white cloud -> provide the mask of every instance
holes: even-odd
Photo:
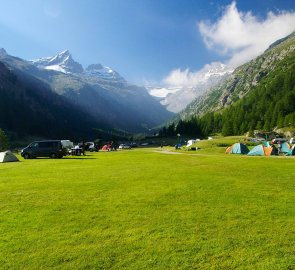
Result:
[[[232,2],[232,4],[226,7],[222,16],[219,20],[214,23],[206,22],[202,21],[198,23],[199,30],[208,49],[217,51],[221,54],[227,55],[229,59],[229,64],[233,66],[237,66],[246,62],[254,58],[267,49],[270,44],[277,40],[286,36],[295,30],[295,12],[290,12],[282,11],[276,14],[269,12],[264,20],[260,20],[250,12],[243,13],[237,10],[236,2]]]
[[[191,87],[195,86],[199,84],[206,83],[211,76],[218,75],[223,75],[229,71],[225,65],[219,62],[212,62],[214,63],[207,64],[201,69],[197,71],[193,72],[188,69],[183,70],[179,69],[176,69],[170,72],[170,74],[166,77],[165,77],[163,81],[165,85],[173,86],[178,87],[180,86],[185,87]]]
[[[181,91],[191,87],[200,94],[205,90],[199,86],[206,83],[206,86],[210,86],[210,76],[215,69],[217,73],[222,75],[229,73],[236,67],[253,59],[262,53],[275,41],[286,36],[295,31],[295,12],[280,11],[276,14],[269,12],[264,21],[253,15],[251,11],[247,12],[242,12],[237,9],[236,1],[233,1],[229,6],[225,7],[222,15],[216,22],[202,21],[198,23],[198,28],[203,38],[203,40],[208,50],[212,50],[218,52],[225,60],[226,67],[220,63],[214,62],[206,65],[201,69],[197,71],[192,71],[188,69],[176,69],[171,71],[162,81],[162,86],[161,90],[155,88],[153,94],[156,95],[159,91],[159,96],[167,95],[168,91],[162,89],[177,88],[182,90],[171,94],[181,95],[182,100],[187,92]]]

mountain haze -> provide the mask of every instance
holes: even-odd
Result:
[[[133,132],[141,132],[160,124],[172,116],[164,107],[152,98],[144,87],[139,87],[128,83],[119,73],[108,67],[103,66],[100,64],[91,64],[85,69],[77,62],[72,57],[68,50],[62,52],[54,56],[28,61],[9,55],[3,50],[0,54],[0,59],[15,72],[21,72],[40,80],[50,86],[53,91],[73,104],[83,108],[90,115],[99,122],[107,123],[111,128]]]
[[[41,81],[20,71],[16,72],[12,71],[4,64],[0,61],[0,127],[20,135],[32,135],[47,138],[68,138],[79,139],[92,138],[95,134],[94,128],[106,129],[109,125],[98,121],[92,117],[80,107],[75,106],[65,99],[52,91],[48,85]]]
[[[184,85],[177,85],[164,88],[158,88],[150,87],[149,90],[150,94],[157,98],[169,111],[176,113],[180,112],[182,110],[195,99],[203,94],[204,92],[213,87],[226,78],[233,72],[233,70],[220,62],[217,62],[206,65],[203,69],[195,73],[189,72],[188,70],[183,72],[186,76],[188,82],[184,82]],[[174,79],[169,77],[165,79],[169,81]],[[164,91],[168,94],[163,95]],[[169,76],[173,77],[173,74]]]

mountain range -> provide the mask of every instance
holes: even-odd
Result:
[[[168,111],[158,102],[151,97],[145,88],[130,84],[117,72],[110,68],[97,64],[91,64],[85,69],[77,62],[73,58],[68,50],[61,52],[54,56],[28,61],[8,54],[4,49],[0,49],[0,60],[17,78],[20,77],[25,81],[36,81],[43,87],[48,89],[63,100],[80,109],[88,116],[84,119],[94,119],[96,123],[102,123],[97,127],[104,126],[117,130],[123,130],[127,132],[142,132],[162,123],[174,115]]]
[[[9,55],[4,49],[0,49],[0,127],[14,132],[46,137],[60,137],[73,135],[80,138],[94,136],[99,131],[110,131],[126,133],[144,132],[171,119],[174,123],[180,120],[199,119],[197,125],[205,130],[204,134],[223,131],[226,135],[241,134],[249,130],[263,128],[267,130],[276,126],[295,125],[295,32],[290,35],[274,43],[261,55],[249,62],[233,70],[219,62],[208,65],[198,73],[193,74],[192,83],[169,88],[141,87],[130,84],[117,72],[111,68],[98,64],[92,64],[84,69],[82,65],[75,61],[68,50],[62,52],[54,56],[29,61]],[[181,111],[175,115],[167,110],[176,112]]]

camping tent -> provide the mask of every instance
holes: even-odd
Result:
[[[283,153],[289,153],[289,152],[291,148],[291,147],[288,142],[283,142],[281,145],[281,147],[280,152]]]
[[[289,148],[289,152],[285,155],[291,156],[295,156],[295,146],[294,144],[290,150]]]
[[[272,146],[266,147],[263,145],[258,145],[256,146],[251,150],[250,151],[248,154],[248,155],[255,156],[267,156],[274,155],[276,154],[276,150],[275,147]]]
[[[19,161],[17,157],[10,151],[6,151],[4,152],[0,152],[0,162],[10,162]]]
[[[104,151],[109,151],[110,150],[110,146],[108,145],[104,145],[101,150]]]
[[[249,151],[248,147],[245,145],[241,143],[235,143],[235,144],[227,148],[226,151],[227,154],[247,154]]]

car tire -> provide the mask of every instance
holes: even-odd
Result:
[[[50,158],[54,158],[53,159],[57,158],[57,157],[56,153],[51,153],[50,156]]]
[[[24,154],[23,155],[24,159],[29,159],[30,157],[31,156],[27,153],[26,153]]]

